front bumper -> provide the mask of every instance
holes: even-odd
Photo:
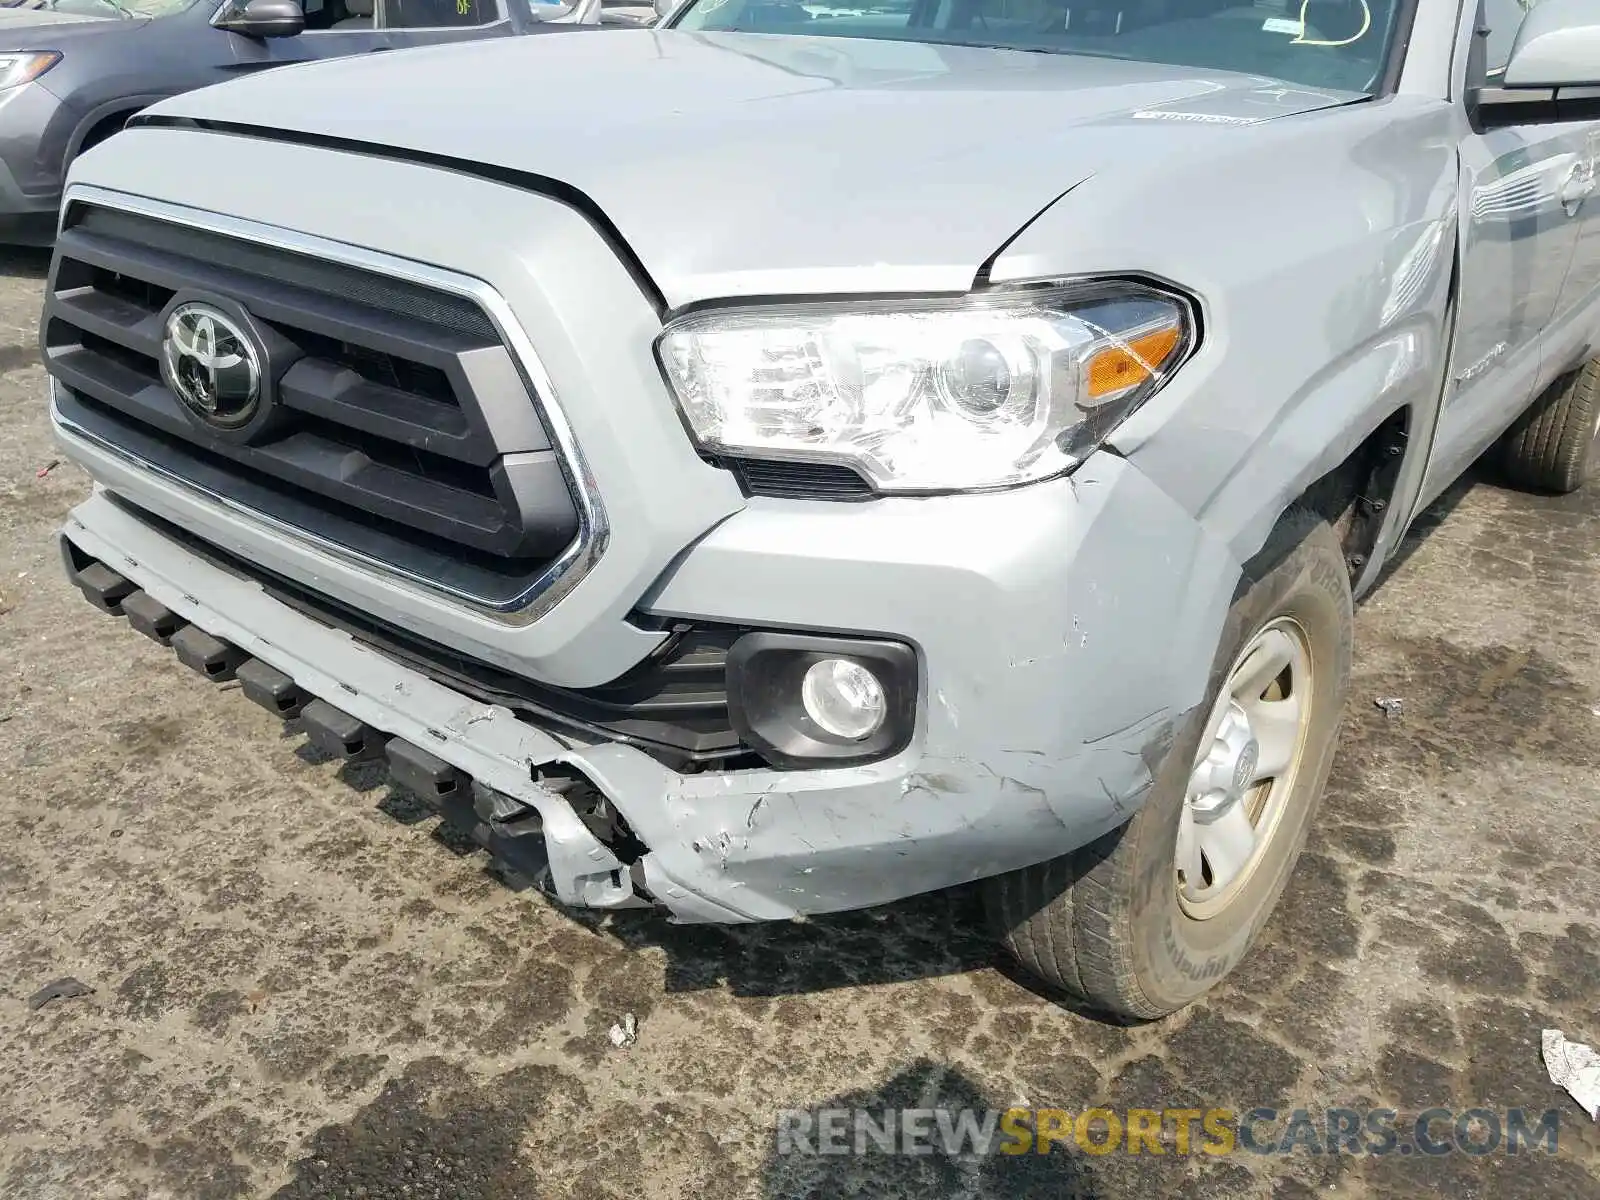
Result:
[[[36,82],[0,94],[0,242],[47,246],[53,239],[59,210],[69,140],[76,126],[77,114]]]
[[[1075,487],[1115,501],[1086,519],[1057,564],[1022,564],[1048,581],[1058,621],[1012,640],[1039,652],[1019,657],[976,629],[982,615],[960,611],[960,592],[924,598],[927,611],[904,613],[912,627],[932,616],[970,654],[923,653],[923,704],[914,745],[890,760],[854,768],[677,773],[628,745],[584,742],[532,726],[505,709],[478,703],[310,618],[176,542],[100,488],[71,514],[64,533],[79,557],[100,561],[178,617],[287,676],[300,688],[385,735],[423,749],[488,789],[537,810],[542,828],[543,884],[564,904],[612,909],[653,901],[682,921],[736,922],[857,908],[992,875],[1067,852],[1121,823],[1136,809],[1167,747],[1200,697],[1179,685],[1185,657],[1174,644],[1201,609],[1165,569],[1182,549],[1198,580],[1209,562],[1220,579],[1223,560],[1197,560],[1198,534],[1185,549],[1151,527],[1163,499],[1120,459],[1089,464]],[[630,865],[592,833],[565,798],[536,780],[557,765],[581,773],[624,817],[646,850]],[[658,591],[656,604],[683,602],[746,568],[736,532],[696,551]],[[846,545],[825,570],[814,559],[806,591],[849,595],[855,581]],[[927,572],[884,561],[879,541],[878,584],[904,604]],[[802,554],[785,566],[766,543],[770,586],[759,608],[793,592],[785,576],[805,563]],[[1025,604],[1046,599],[1030,589]]]

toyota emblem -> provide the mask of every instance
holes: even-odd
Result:
[[[246,332],[224,312],[206,303],[191,302],[178,305],[167,318],[162,349],[163,374],[169,387],[191,413],[208,426],[226,430],[237,429],[249,423],[257,414],[262,403],[261,368],[258,352]]]

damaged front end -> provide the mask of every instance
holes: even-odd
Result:
[[[538,886],[565,905],[601,908],[657,905],[682,922],[738,922],[859,908],[1012,870],[1071,850],[1126,821],[1142,801],[1190,706],[1151,707],[1103,727],[1149,685],[1148,670],[1181,667],[1163,644],[1159,656],[1116,619],[1161,610],[1170,631],[1188,600],[1148,591],[1127,602],[1081,570],[1063,573],[1059,623],[1043,638],[1024,622],[1000,640],[939,626],[917,643],[782,634],[757,639],[757,649],[799,645],[810,656],[856,647],[906,646],[905,659],[877,648],[905,672],[886,704],[898,712],[890,739],[831,762],[736,701],[729,716],[729,652],[708,650],[715,638],[680,639],[678,687],[656,697],[701,717],[698,739],[669,738],[642,716],[618,718],[618,706],[641,693],[611,686],[584,693],[592,707],[553,719],[555,689],[518,695],[424,652],[339,621],[213,549],[207,553],[101,490],[71,517],[63,538],[67,569],[74,584],[101,610],[121,616],[209,680],[237,680],[246,697],[299,727],[330,756],[385,761],[393,782],[472,834],[514,886]],[[1096,461],[1072,486],[1108,519],[1081,526],[1079,567],[1119,541],[1121,519],[1139,520],[1131,496],[1161,499],[1120,460]],[[696,564],[740,552],[740,517],[711,536],[652,599],[658,608],[698,611]],[[720,720],[706,716],[709,693],[720,695]],[[839,553],[838,539],[823,538],[812,550]],[[1030,592],[1012,600],[1034,606],[1043,598]]]

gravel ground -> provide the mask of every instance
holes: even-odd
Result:
[[[0,1193],[8,1197],[1016,1197],[1410,1197],[1426,1193],[1552,1199],[1600,1196],[1600,1133],[1545,1076],[1537,1043],[1545,1026],[1600,1045],[1600,490],[1573,499],[1528,498],[1479,481],[1440,502],[1388,581],[1360,611],[1355,687],[1325,818],[1263,943],[1211,1000],[1162,1023],[1129,1030],[1042,1000],[1008,974],[983,941],[969,894],[938,895],[881,911],[782,927],[682,929],[645,915],[599,922],[510,889],[376,772],[327,761],[233,690],[211,688],[120,622],[97,615],[62,582],[53,534],[87,482],[69,465],[35,477],[52,457],[35,348],[41,259],[0,261],[0,776],[10,781],[0,844]],[[1225,1108],[1559,1109],[1558,1154],[1111,1154],[830,1158],[778,1154],[779,1109],[1012,1105]],[[62,975],[94,990],[32,1011],[27,996]],[[637,1043],[616,1048],[607,1031],[631,1012]],[[1405,707],[1387,716],[1372,700],[1393,696]]]

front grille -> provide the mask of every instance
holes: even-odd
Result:
[[[577,535],[579,521],[567,476],[545,430],[532,390],[487,314],[472,299],[290,251],[117,210],[81,204],[72,207],[58,243],[46,297],[42,346],[64,420],[169,475],[412,575],[495,605],[515,598]],[[167,312],[193,299],[246,317],[263,357],[264,395],[273,417],[245,436],[227,434],[191,412],[163,381],[160,363]]]

